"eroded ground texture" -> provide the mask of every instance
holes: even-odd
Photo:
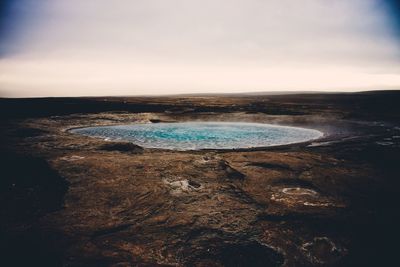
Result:
[[[0,199],[1,215],[0,266],[395,266],[398,252],[398,210],[400,154],[400,93],[379,92],[335,95],[235,96],[143,98],[17,99],[1,99],[1,164]],[[129,143],[108,141],[72,134],[67,130],[75,127],[132,123],[150,123],[194,120],[260,122],[309,127],[323,131],[326,135],[320,140],[301,144],[263,149],[228,151],[174,151],[145,149]]]

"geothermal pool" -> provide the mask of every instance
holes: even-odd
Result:
[[[180,123],[162,123],[136,124],[80,128],[71,130],[72,132],[84,135],[102,138],[113,141],[128,141],[146,148],[156,148],[178,150],[222,149],[230,149],[247,148],[264,147],[297,143],[316,139],[322,136],[322,132],[316,130],[296,127],[282,126],[258,123],[228,122],[184,122]]]

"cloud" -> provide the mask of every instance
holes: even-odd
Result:
[[[400,69],[400,50],[398,37],[393,30],[393,23],[384,5],[378,0],[298,0],[205,0],[201,1],[187,0],[121,0],[111,2],[107,0],[16,0],[4,25],[13,25],[11,33],[3,34],[0,50],[0,87],[11,95],[65,95],[71,93],[93,95],[160,93],[164,94],[180,92],[216,92],[287,90],[358,90],[375,88],[394,88],[400,84],[400,78],[396,75]]]

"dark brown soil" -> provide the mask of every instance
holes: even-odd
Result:
[[[1,162],[0,199],[1,212],[0,265],[7,266],[395,266],[397,259],[400,172],[400,91],[338,94],[203,96],[144,98],[90,98],[0,99],[1,119],[0,158]],[[235,150],[173,151],[142,148],[130,143],[106,141],[70,133],[68,129],[86,126],[131,123],[150,123],[193,120],[261,122],[314,128],[324,132],[326,136],[316,141],[278,147]]]

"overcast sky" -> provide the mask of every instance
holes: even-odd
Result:
[[[145,0],[14,0],[4,5],[1,11],[0,50],[0,96],[18,97],[31,96],[131,95],[224,92],[242,92],[302,90],[355,91],[375,89],[400,89],[400,41],[395,9],[389,7],[389,1],[378,0]]]

